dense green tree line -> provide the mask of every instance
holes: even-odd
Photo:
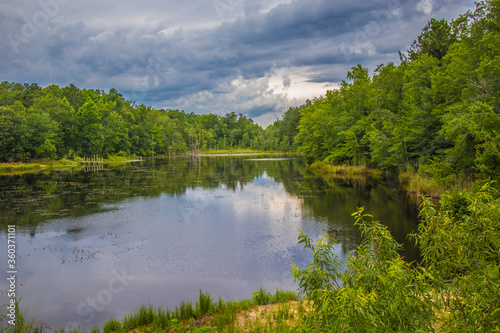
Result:
[[[44,88],[34,84],[26,84],[3,82],[0,85],[0,162],[27,160],[31,158],[52,158],[99,155],[105,157],[116,154],[149,155],[154,154],[177,154],[192,151],[204,151],[210,149],[259,148],[263,129],[246,116],[232,112],[222,117],[212,114],[198,115],[177,110],[158,110],[126,100],[113,88],[108,93],[98,90],[80,89],[73,85],[61,88],[53,84]]]
[[[500,78],[500,0],[486,0],[478,3],[475,12],[470,11],[451,22],[433,19],[428,23],[406,54],[400,54],[401,64],[379,64],[371,77],[368,70],[360,65],[353,67],[338,90],[327,91],[326,95],[287,110],[282,118],[264,130],[247,117],[231,112],[222,117],[212,114],[198,115],[177,110],[158,110],[126,100],[114,88],[108,92],[76,88],[73,84],[62,88],[54,85],[42,88],[37,85],[2,82],[0,86],[0,162],[17,161],[32,158],[124,154],[146,155],[157,154],[174,154],[215,149],[245,148],[302,152],[309,162],[321,161],[335,164],[364,165],[389,171],[417,171],[441,179],[453,178],[457,174],[500,178],[500,114]]]
[[[301,116],[300,111],[311,103],[308,100],[305,105],[298,107],[290,107],[283,115],[282,119],[276,121],[265,129],[261,136],[260,144],[262,150],[269,150],[289,152],[290,151],[296,151],[298,146],[295,138],[298,133],[298,127]]]
[[[445,20],[431,20],[406,54],[400,53],[401,62],[398,66],[392,63],[379,65],[372,76],[360,64],[352,68],[338,90],[328,92],[323,96],[299,108],[300,123],[293,144],[311,162],[320,161],[337,164],[364,165],[391,171],[417,171],[441,178],[459,174],[477,174],[481,177],[500,178],[500,89],[500,0],[479,1],[475,12],[470,11],[450,23]]]

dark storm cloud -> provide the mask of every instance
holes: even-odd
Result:
[[[286,91],[294,85],[294,78],[281,72],[296,68],[302,69],[304,82],[332,84],[342,81],[350,67],[360,63],[372,70],[379,64],[397,60],[397,51],[406,50],[428,20],[434,15],[452,18],[473,5],[467,1],[362,1],[302,0],[280,2],[222,0],[204,1],[187,0],[183,2],[148,0],[142,3],[126,0],[109,5],[107,1],[39,0],[37,7],[21,0],[18,5],[0,5],[0,26],[5,33],[0,37],[0,47],[2,80],[36,82],[42,85],[52,83],[64,85],[72,82],[81,87],[104,89],[114,87],[136,101],[158,107],[177,107],[196,112],[219,111],[237,111],[254,117],[282,112],[295,100]],[[271,86],[271,78],[277,75],[282,85],[281,93]]]
[[[274,105],[262,105],[264,106],[255,107],[248,110],[246,116],[251,118],[254,119],[266,114],[274,111]],[[276,117],[276,120],[280,118],[278,117]]]

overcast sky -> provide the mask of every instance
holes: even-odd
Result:
[[[372,72],[378,64],[392,62],[399,63],[398,50],[406,51],[431,17],[452,19],[474,7],[474,2],[466,0],[391,0],[387,1],[333,0],[140,0],[0,0],[0,81],[35,82],[43,86],[50,84],[65,86],[72,83],[79,87],[106,90],[114,87],[128,99],[158,108],[182,109],[187,112],[224,114],[233,111],[247,115],[263,126],[270,124],[291,106],[296,106],[337,87],[349,69],[359,63]]]

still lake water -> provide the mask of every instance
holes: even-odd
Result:
[[[183,300],[196,300],[200,289],[210,293],[214,298],[233,299],[251,297],[251,292],[263,287],[272,292],[275,288],[295,289],[289,266],[292,261],[301,267],[307,265],[310,254],[296,243],[300,229],[316,240],[325,232],[338,240],[336,251],[342,260],[361,240],[351,214],[360,206],[388,226],[398,241],[407,243],[404,255],[408,260],[418,259],[418,251],[409,245],[406,235],[416,229],[418,212],[414,203],[394,182],[353,179],[326,180],[306,174],[306,163],[300,158],[265,158],[258,156],[245,156],[166,159],[104,167],[100,170],[71,170],[13,176],[0,176],[1,267],[6,275],[7,252],[6,237],[7,225],[17,224],[17,294],[22,297],[21,306],[54,329],[81,327],[87,331],[95,325],[101,325],[112,316],[119,319],[143,304],[173,307]],[[1,279],[0,290],[8,290],[6,279]]]

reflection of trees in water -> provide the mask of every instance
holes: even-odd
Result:
[[[33,226],[53,218],[68,216],[81,216],[105,211],[107,205],[116,203],[128,198],[136,197],[183,196],[189,188],[217,189],[223,186],[230,191],[243,188],[255,179],[265,173],[275,181],[282,184],[287,192],[302,199],[302,215],[321,221],[328,221],[328,234],[342,243],[344,252],[352,251],[361,239],[351,214],[357,207],[364,206],[366,211],[389,227],[391,232],[400,243],[405,242],[407,234],[411,232],[415,226],[417,210],[414,203],[410,201],[405,193],[398,192],[397,187],[392,180],[377,181],[366,178],[331,178],[327,180],[307,173],[305,163],[300,159],[276,160],[249,160],[248,156],[215,156],[207,157],[160,159],[105,167],[97,172],[74,171],[57,171],[17,176],[0,176],[0,224],[4,227],[10,224]],[[418,255],[413,248],[407,257],[414,258]]]
[[[300,170],[288,175],[290,168],[289,161],[249,161],[247,157],[214,156],[206,157],[160,159],[110,166],[106,166],[101,170],[70,170],[12,176],[0,176],[0,225],[5,227],[9,224],[26,225],[35,225],[50,219],[67,216],[81,216],[104,211],[103,204],[112,204],[133,197],[156,197],[162,194],[180,196],[185,194],[187,189],[203,188],[214,189],[224,185],[227,190],[234,191],[238,188],[242,188],[265,171],[279,182],[299,174]],[[293,164],[304,164],[296,160]]]
[[[406,192],[399,188],[397,182],[393,179],[376,180],[368,178],[332,178],[326,179],[312,175],[306,175],[298,187],[298,193],[305,194],[302,199],[303,213],[315,219],[322,219],[328,221],[328,234],[341,243],[345,253],[353,250],[361,241],[361,237],[357,227],[353,227],[354,220],[351,215],[359,207],[365,207],[365,212],[374,216],[374,219],[380,221],[387,226],[392,235],[399,243],[404,244],[404,252],[401,254],[409,260],[416,260],[420,257],[418,250],[406,236],[416,230],[418,210],[414,202]]]

